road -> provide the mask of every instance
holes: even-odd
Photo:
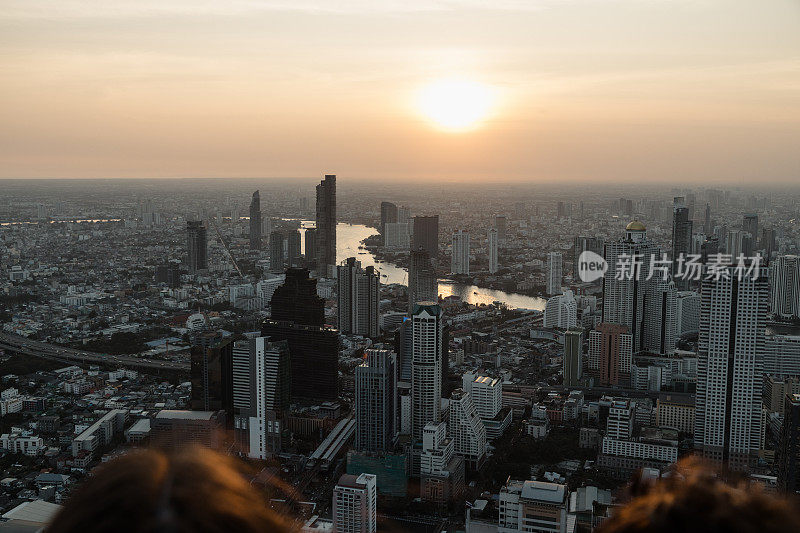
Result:
[[[38,357],[84,364],[102,364],[146,371],[188,372],[191,366],[187,363],[153,360],[139,357],[125,356],[82,351],[32,340],[24,337],[0,331],[0,348],[10,352]]]

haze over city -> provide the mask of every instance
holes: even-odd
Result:
[[[800,5],[794,1],[535,1],[369,2],[271,1],[191,2],[179,0],[89,3],[71,0],[34,2],[10,0],[0,14],[0,122],[0,177],[312,177],[327,168],[351,179],[545,182],[549,181],[711,183],[793,183],[800,173],[797,139],[800,126]]]

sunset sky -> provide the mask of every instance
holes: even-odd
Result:
[[[624,181],[694,183],[800,182],[800,0],[500,0],[490,1],[352,0],[130,0],[2,0],[0,12],[0,177],[304,177],[336,172],[343,178],[551,181]],[[436,110],[453,103],[455,115],[437,119]]]

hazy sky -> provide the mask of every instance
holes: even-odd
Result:
[[[0,177],[314,176],[335,172],[343,178],[419,179],[424,178],[543,181],[588,180],[706,182],[800,182],[800,0],[499,0],[483,2],[476,0],[231,0],[214,2],[206,0],[3,0],[0,4]],[[442,131],[422,115],[414,99],[422,87],[439,79],[457,79],[487,85],[497,98],[486,121],[467,132]]]

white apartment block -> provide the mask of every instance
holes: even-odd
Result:
[[[451,269],[451,273],[456,274],[464,274],[468,275],[470,272],[470,234],[462,230],[458,230],[453,233],[452,242]]]
[[[549,252],[547,255],[546,291],[547,295],[556,295],[561,294],[561,289],[563,274],[563,260],[561,252]]]
[[[447,425],[448,436],[452,439],[454,447],[454,453],[463,457],[466,462],[474,467],[478,467],[483,462],[487,449],[486,429],[477,411],[470,395],[462,389],[456,389],[451,394],[449,406],[449,421]]]
[[[499,504],[498,533],[526,532],[539,533],[567,533],[567,510],[569,494],[566,485],[535,481],[518,481],[510,480],[501,490],[499,496]]]
[[[337,533],[375,533],[377,529],[377,496],[376,475],[363,473],[357,476],[346,474],[341,476],[333,491],[333,531]]]
[[[577,324],[577,303],[572,290],[567,290],[562,294],[557,295],[548,299],[545,308],[543,320],[543,326],[547,328],[558,328],[565,329],[574,328]]]
[[[695,446],[707,457],[727,464],[730,468],[742,470],[747,469],[761,448],[762,424],[762,397],[766,318],[769,304],[769,295],[766,268],[762,268],[757,279],[747,276],[740,280],[734,267],[728,267],[726,274],[717,280],[704,281],[702,287],[702,306],[698,350],[698,375],[696,399]]]
[[[498,378],[478,375],[472,372],[466,372],[462,377],[462,386],[463,390],[469,393],[477,411],[481,419],[493,419],[499,412],[502,408],[502,381]]]
[[[488,267],[489,273],[494,274],[499,270],[498,253],[499,244],[498,233],[497,229],[491,229],[488,233],[487,243],[488,261]]]

